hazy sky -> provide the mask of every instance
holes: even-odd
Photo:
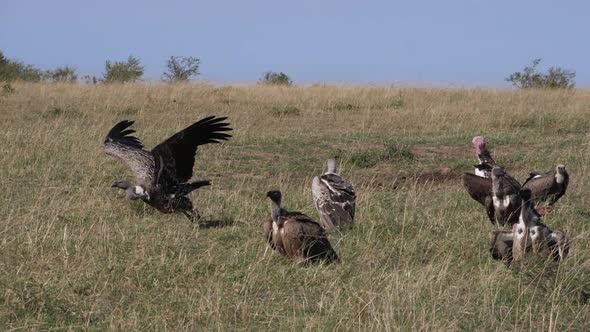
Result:
[[[290,75],[296,83],[358,83],[460,86],[507,86],[503,79],[510,73],[521,69],[534,58],[542,57],[541,69],[554,65],[576,70],[578,86],[590,86],[590,44],[587,38],[590,31],[590,1],[501,0],[359,1],[333,0],[164,1],[108,0],[96,1],[74,0],[0,0],[0,49],[10,58],[16,58],[46,69],[67,64],[76,67],[81,74],[102,74],[105,59],[124,60],[130,54],[139,57],[146,68],[146,79],[159,79],[164,69],[166,59],[171,55],[191,55],[201,58],[201,79],[222,83],[239,82],[255,82],[265,70],[282,71]]]

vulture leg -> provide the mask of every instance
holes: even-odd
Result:
[[[265,239],[269,245],[272,249],[276,249],[273,239],[272,235],[273,231],[272,225],[273,221],[272,220],[268,220],[263,223],[263,234]]]
[[[198,225],[201,218],[201,217],[197,210],[195,209],[191,210],[193,211],[182,210],[181,212],[194,224],[196,224]]]
[[[494,225],[496,224],[495,215],[495,210],[492,197],[488,196],[485,200],[486,212],[491,223]]]

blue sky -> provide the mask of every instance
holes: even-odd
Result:
[[[101,74],[106,60],[124,60],[131,54],[140,58],[146,69],[146,79],[159,79],[164,69],[166,59],[171,55],[197,56],[201,59],[201,79],[221,83],[242,83],[255,82],[265,70],[282,71],[290,75],[296,83],[397,84],[440,86],[508,86],[504,79],[509,73],[521,69],[534,58],[542,58],[541,70],[553,65],[576,70],[578,87],[590,87],[590,43],[586,40],[590,27],[590,1],[500,0],[361,1],[303,0],[292,1],[268,0],[230,1],[224,0],[206,1],[56,0],[48,1],[0,0],[0,48],[8,57],[22,60],[45,69],[67,64],[76,67],[80,74]]]

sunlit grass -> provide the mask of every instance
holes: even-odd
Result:
[[[402,330],[586,330],[590,328],[589,219],[590,91],[522,91],[361,87],[222,87],[203,85],[129,85],[89,86],[38,84],[12,84],[13,91],[0,95],[0,212],[0,325],[4,329],[47,329],[64,327],[127,330],[277,329]],[[558,163],[565,163],[571,176],[569,191],[545,223],[565,231],[572,240],[571,256],[561,265],[530,259],[513,270],[491,259],[486,247],[491,228],[483,209],[464,192],[459,179],[462,171],[470,171],[475,160],[470,143],[472,135],[486,135],[496,160],[522,181],[530,171],[546,171]],[[206,115],[228,116],[235,134],[228,143],[199,148],[194,178],[209,178],[213,185],[191,195],[203,216],[224,221],[225,227],[195,228],[181,215],[163,215],[139,202],[130,202],[109,186],[114,179],[132,178],[125,166],[100,151],[105,133],[120,119],[133,119],[139,136],[148,148]],[[285,206],[317,218],[311,199],[311,179],[322,172],[326,159],[337,155],[343,174],[355,184],[358,194],[356,227],[347,233],[330,233],[330,240],[343,261],[335,266],[296,267],[266,247],[260,224],[271,215],[265,194],[271,187],[283,190]]]

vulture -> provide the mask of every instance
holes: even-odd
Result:
[[[569,181],[569,175],[566,170],[564,165],[561,164],[556,166],[554,170],[542,174],[538,173],[530,173],[530,175],[523,185],[523,188],[527,188],[531,190],[534,199],[536,204],[547,202],[550,207],[559,200],[566,192]]]
[[[277,190],[266,192],[271,201],[272,221],[266,221],[263,226],[264,230],[264,235],[269,245],[280,254],[301,264],[324,262],[328,263],[339,262],[339,258],[329,241],[323,228],[316,222],[306,215],[299,212],[288,211],[281,207],[282,193]]]
[[[490,152],[486,147],[485,136],[477,136],[472,139],[472,143],[474,147],[479,163],[478,165],[474,165],[475,169],[475,175],[486,178],[491,178],[491,171],[494,166],[496,166],[496,162],[491,156]]]
[[[136,137],[132,135],[136,131],[128,128],[133,125],[134,121],[125,120],[118,123],[108,132],[103,144],[104,152],[121,160],[128,166],[135,175],[136,183],[133,185],[124,180],[115,181],[112,186],[126,191],[126,197],[131,200],[140,199],[163,213],[171,213],[178,212],[182,213],[195,223],[201,218],[198,213],[193,207],[191,199],[187,195],[192,191],[201,187],[210,185],[210,180],[204,180],[189,182],[192,177],[196,151],[198,146],[211,143],[218,143],[231,137],[227,132],[232,130],[224,117],[208,116],[173,135],[159,144],[150,151],[145,150],[141,141]]]
[[[543,240],[542,230],[539,216],[534,210],[532,199],[532,192],[528,189],[521,189],[519,195],[522,203],[520,210],[520,214],[517,222],[512,225],[513,236],[512,259],[514,261],[520,260],[531,246],[532,247],[538,248]]]
[[[465,173],[463,177],[463,184],[466,190],[472,198],[481,204],[486,208],[486,213],[492,224],[495,224],[497,220],[502,227],[507,222],[511,225],[517,223],[521,201],[519,193],[521,188],[520,184],[502,168],[495,166],[492,170],[492,174],[491,179],[468,173]]]
[[[490,252],[493,259],[499,260],[503,260],[509,265],[514,261],[521,259],[527,251],[532,251],[535,253],[548,254],[550,258],[557,262],[563,261],[567,256],[569,252],[569,240],[563,232],[558,230],[553,231],[548,227],[540,222],[531,204],[524,203],[521,211],[521,215],[517,224],[513,225],[513,230],[509,231],[494,231],[490,233]],[[523,189],[522,198],[524,202],[530,201],[531,193],[526,194],[527,189]],[[528,196],[529,199],[524,199]]]
[[[312,183],[312,195],[315,206],[320,216],[320,224],[327,230],[336,228],[343,229],[350,228],[353,224],[355,212],[355,205],[356,195],[352,184],[341,176],[337,174],[336,159],[329,159],[327,163],[327,172],[320,176],[314,177]]]
[[[496,220],[502,225],[503,225],[507,222],[512,225],[518,221],[519,215],[519,211],[522,202],[520,194],[521,184],[507,173],[503,167],[494,166],[491,173],[492,181],[492,202],[494,207]]]

